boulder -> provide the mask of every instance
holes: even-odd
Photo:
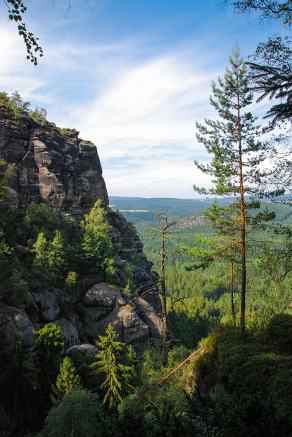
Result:
[[[152,338],[161,339],[162,337],[162,320],[152,306],[145,300],[140,296],[136,296],[133,300],[134,305],[137,313],[143,322],[147,325],[149,329],[149,333]]]
[[[59,326],[61,328],[63,336],[64,342],[64,347],[65,351],[71,347],[79,344],[80,343],[79,336],[78,332],[76,328],[71,322],[66,319],[63,318],[56,321],[55,320],[55,324]]]
[[[33,326],[29,318],[24,310],[20,310],[3,304],[0,307],[0,325],[2,333],[8,345],[9,349],[14,349],[17,339],[21,340],[23,347],[29,347],[33,345],[34,339],[34,331]]]
[[[84,355],[89,357],[90,358],[94,359],[97,353],[98,353],[98,349],[95,345],[89,344],[78,344],[80,345],[75,345],[69,348],[66,352],[67,355],[74,360],[74,359],[79,357],[80,355]]]
[[[117,314],[117,319],[120,330],[121,339],[126,343],[131,344],[139,351],[143,351],[147,347],[149,338],[149,331],[148,327],[140,318],[132,305],[129,304],[122,307]],[[114,327],[116,325],[113,323]]]
[[[106,311],[109,312],[113,309],[115,305],[121,306],[125,304],[125,300],[123,298],[119,289],[114,285],[102,282],[102,283],[96,284],[88,290],[83,298],[83,303],[87,306],[95,306],[102,307],[106,308]]]
[[[39,322],[48,322],[56,320],[56,319],[60,313],[60,309],[58,303],[58,299],[62,291],[58,289],[52,287],[37,293],[32,293],[35,302],[38,308],[39,312]]]

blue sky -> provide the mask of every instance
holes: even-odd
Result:
[[[193,160],[204,160],[208,159],[202,146],[196,142],[194,122],[213,115],[209,104],[210,82],[224,72],[229,54],[234,46],[238,43],[244,56],[251,54],[259,41],[264,41],[270,34],[282,32],[278,24],[271,22],[260,22],[256,14],[244,15],[235,14],[231,8],[224,8],[221,0],[87,0],[71,0],[71,9],[67,12],[68,0],[29,0],[26,22],[39,38],[46,54],[37,67],[33,67],[25,58],[24,46],[17,35],[14,26],[5,16],[4,4],[0,4],[0,49],[1,53],[0,74],[1,89],[9,92],[17,90],[34,105],[48,108],[48,119],[63,127],[75,127],[83,138],[93,141],[98,149],[108,189],[110,195],[156,197],[172,197],[191,198],[196,196],[192,189],[193,183],[202,184],[208,180],[195,169]]]

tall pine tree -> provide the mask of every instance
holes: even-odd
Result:
[[[246,227],[248,222],[257,222],[261,219],[267,218],[260,214],[256,217],[248,217],[247,212],[250,207],[259,207],[259,202],[247,200],[247,195],[253,195],[257,193],[257,187],[256,170],[263,159],[268,148],[268,144],[259,141],[261,130],[256,124],[256,119],[248,109],[254,100],[249,88],[249,79],[246,66],[243,60],[240,56],[239,49],[235,49],[229,59],[230,66],[226,70],[224,78],[218,78],[218,83],[212,82],[212,94],[210,102],[220,117],[215,120],[206,119],[204,124],[196,122],[198,142],[203,143],[208,153],[214,156],[206,166],[195,161],[196,166],[202,171],[212,177],[213,185],[211,189],[194,186],[195,191],[204,194],[209,194],[223,196],[235,196],[231,214],[234,223],[238,215],[238,225],[240,249],[241,285],[241,298],[240,325],[243,333],[245,329],[246,295],[246,280],[247,276],[246,269]]]

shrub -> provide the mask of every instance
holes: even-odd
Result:
[[[103,411],[98,399],[97,395],[80,388],[74,388],[70,393],[66,395],[60,404],[56,407],[52,408],[47,417],[44,428],[40,435],[43,437],[82,437],[89,436],[91,437],[106,436],[106,421],[103,415]]]
[[[270,338],[274,344],[280,352],[292,353],[292,315],[286,314],[278,314],[271,318],[268,324],[267,328],[267,332]]]

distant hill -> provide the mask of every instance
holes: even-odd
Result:
[[[111,207],[118,210],[130,221],[134,223],[148,222],[152,222],[156,221],[157,212],[164,212],[168,213],[170,217],[177,218],[197,217],[203,215],[204,211],[210,206],[214,199],[207,198],[199,199],[187,199],[165,198],[122,197],[115,196],[109,196],[109,202]],[[285,222],[292,223],[292,208],[284,205],[275,204],[267,201],[262,202],[263,208],[268,207],[269,210],[276,211],[276,222]],[[231,198],[219,199],[219,204],[223,205],[230,202]]]
[[[152,198],[130,197],[126,197],[110,196],[109,200],[110,204],[113,209],[119,209],[130,221],[151,221],[155,220],[156,214],[159,212],[167,212],[170,216],[177,217],[184,217],[197,216],[202,214],[204,210],[210,206],[212,200],[208,199],[187,199],[165,198]]]

